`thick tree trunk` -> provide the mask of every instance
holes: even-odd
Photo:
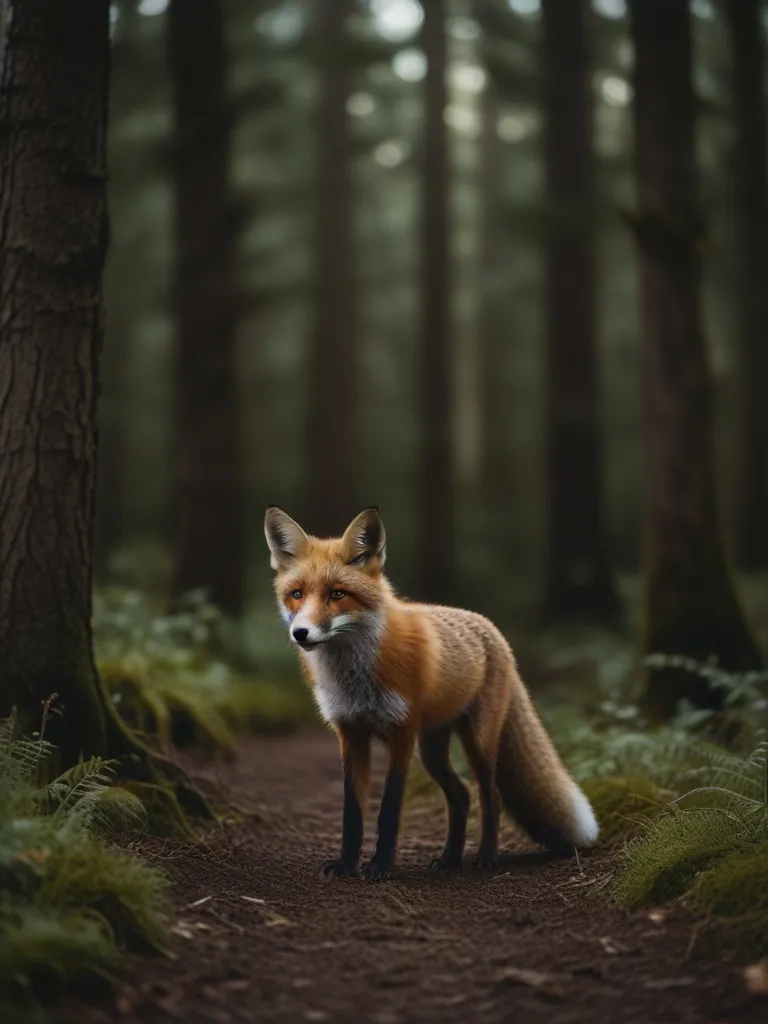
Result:
[[[320,79],[319,105],[316,116],[317,169],[314,221],[314,259],[313,320],[309,346],[309,405],[306,450],[306,520],[312,532],[322,536],[335,536],[358,510],[359,426],[355,234],[352,169],[352,150],[347,102],[353,88],[353,71],[347,51],[346,21],[355,9],[354,0],[320,0],[316,12],[316,40]]]
[[[63,715],[50,718],[48,737],[60,746],[66,763],[81,754],[106,753],[106,717],[93,662],[90,617],[98,372],[102,335],[101,277],[108,240],[106,147],[109,58],[109,3],[105,0],[81,0],[76,14],[59,0],[21,0],[4,4],[7,38],[0,95],[0,519],[0,715],[17,706],[24,729],[40,728],[42,703],[54,695]]]
[[[236,371],[236,331],[238,315],[237,261],[236,257],[238,222],[230,177],[231,112],[226,89],[226,58],[221,0],[172,0],[168,14],[168,47],[173,89],[174,131],[173,179],[175,202],[175,240],[176,264],[175,301],[177,332],[176,358],[174,512],[176,523],[173,592],[175,599],[191,589],[208,588],[212,600],[230,614],[239,614],[244,600],[243,493]]]
[[[424,87],[424,118],[422,183],[420,356],[417,383],[419,435],[419,454],[417,462],[417,539],[419,594],[423,598],[435,601],[449,601],[453,598],[455,546],[454,529],[455,507],[455,482],[453,440],[452,361],[452,331],[450,305],[452,239],[449,224],[450,173],[447,135],[444,117],[447,98],[445,77],[447,64],[446,7],[444,0],[421,0],[424,13],[422,44],[428,63]]]
[[[691,28],[688,0],[631,0],[630,9],[635,55],[635,153],[639,206],[633,222],[639,245],[643,309],[646,457],[644,526],[645,650],[649,653],[683,655],[703,661],[713,657],[727,670],[750,670],[760,666],[760,657],[740,607],[724,553],[719,524],[713,453],[713,396],[699,306],[702,230],[697,198],[694,138],[694,98],[691,74]],[[704,707],[719,707],[722,695],[696,676],[669,668],[650,672],[647,682],[647,704],[657,718],[667,717],[682,697]]]
[[[110,560],[123,542],[123,494],[125,441],[124,390],[128,335],[125,323],[118,323],[109,330],[103,361],[103,397],[100,410],[94,560],[94,573],[98,581],[107,581],[110,575]]]
[[[541,618],[544,625],[573,620],[613,623],[621,610],[610,567],[604,516],[601,429],[596,327],[596,261],[592,75],[588,47],[589,4],[584,0],[542,0],[545,81],[545,152],[546,198],[549,222],[546,249],[546,366],[545,383],[546,545],[548,564]]]
[[[723,5],[730,29],[732,48],[734,97],[737,121],[737,138],[735,168],[737,218],[741,255],[739,305],[742,318],[741,332],[742,346],[742,458],[738,505],[737,540],[740,563],[748,572],[768,569],[768,407],[765,390],[768,379],[768,289],[765,282],[768,269],[768,165],[766,137],[764,6],[761,0],[731,0]]]

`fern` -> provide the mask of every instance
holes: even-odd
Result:
[[[754,869],[768,845],[768,742],[762,740],[750,755],[741,758],[721,752],[708,752],[705,763],[687,772],[687,781],[697,783],[671,802],[662,815],[644,825],[644,834],[626,844],[614,892],[617,902],[630,908],[690,895],[694,906],[717,914],[736,926],[743,906],[755,908],[744,920],[744,941],[758,941],[761,949],[768,949],[768,904],[763,895],[764,873]]]
[[[693,780],[701,780],[702,784],[690,789],[676,803],[699,801],[703,798],[711,802],[713,806],[732,811],[742,822],[758,830],[768,823],[768,742],[764,741],[745,759],[719,752],[709,753],[707,764],[688,773],[688,777]]]
[[[121,787],[114,787],[111,763],[97,757],[80,763],[45,785],[38,784],[42,766],[50,758],[51,748],[44,740],[16,739],[16,720],[0,720],[0,1018],[5,1019],[13,1002],[21,999],[28,1010],[30,994],[40,988],[47,995],[82,974],[103,976],[117,956],[116,941],[161,945],[165,939],[164,908],[166,884],[162,875],[105,843],[100,835],[112,829],[140,825],[145,813],[141,800]]]

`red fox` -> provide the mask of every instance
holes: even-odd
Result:
[[[388,752],[385,786],[379,813],[377,844],[363,875],[368,879],[388,878],[394,865],[406,775],[417,741],[424,768],[441,788],[447,804],[448,824],[444,849],[431,866],[441,869],[462,868],[470,794],[449,762],[451,733],[457,732],[478,784],[482,821],[476,867],[495,867],[498,854],[499,802],[535,840],[560,853],[595,844],[599,828],[588,799],[565,768],[537,714],[517,670],[513,653],[496,626],[476,612],[400,600],[383,572],[386,554],[385,528],[376,507],[361,511],[338,540],[311,537],[279,507],[269,506],[264,519],[279,606],[293,642],[299,649],[303,672],[323,718],[336,730],[345,780],[340,856],[322,867],[325,874],[339,876],[357,875],[363,839],[363,814],[368,794],[371,739],[382,739]]]

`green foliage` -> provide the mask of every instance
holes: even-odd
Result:
[[[166,883],[162,875],[109,845],[107,831],[141,825],[145,810],[135,795],[111,788],[111,765],[95,757],[45,782],[54,751],[44,738],[29,740],[14,737],[15,719],[0,721],[0,1013],[9,1015],[24,1012],[29,1020],[38,998],[52,999],[63,989],[82,984],[102,986],[108,982],[121,945],[163,947],[166,937],[164,918]]]
[[[738,930],[742,942],[760,954],[768,950],[768,839],[726,855],[711,868],[698,874],[690,892],[690,904],[697,912],[724,925],[729,925]]]
[[[659,818],[647,825],[645,834],[629,842],[623,852],[621,866],[614,890],[616,901],[630,908],[686,897],[686,902],[712,919],[728,923],[742,942],[759,943],[762,952],[768,948],[768,903],[765,866],[768,847],[768,742],[763,742],[746,758],[719,753],[710,755],[708,763],[689,773],[689,779],[697,783],[680,797]]]
[[[671,790],[663,789],[645,777],[618,777],[598,778],[587,781],[583,788],[592,805],[600,825],[600,841],[602,845],[614,845],[642,832],[644,824],[657,816],[675,795]]]
[[[686,657],[656,654],[646,658],[644,664],[651,669],[677,669],[703,680],[707,686],[723,694],[723,707],[721,711],[693,708],[684,704],[678,715],[678,720],[688,728],[705,729],[712,734],[726,739],[738,737],[742,744],[756,741],[757,737],[768,722],[768,705],[764,693],[768,678],[768,671],[755,671],[738,673],[725,671],[714,663],[703,663]]]
[[[645,835],[628,843],[622,854],[622,865],[615,889],[616,900],[622,905],[631,908],[670,901],[684,894],[695,879],[698,872],[708,867],[724,854],[740,847],[745,837],[736,830],[731,816],[713,808],[699,808],[685,812],[667,813],[649,824]]]
[[[84,913],[60,912],[52,909],[40,910],[36,906],[12,903],[3,898],[0,902],[0,1012],[6,1021],[22,1021],[45,1020],[35,993],[39,993],[52,1001],[64,989],[86,989],[91,991],[110,985],[118,953],[103,919]]]
[[[236,743],[235,732],[244,729],[257,732],[284,728],[307,715],[308,701],[302,688],[294,684],[281,685],[254,678],[254,669],[239,627],[223,618],[201,592],[190,594],[184,606],[173,615],[159,615],[145,596],[134,590],[111,586],[95,592],[94,623],[98,668],[121,716],[130,726],[174,745],[234,751]]]
[[[60,847],[56,856],[46,868],[36,898],[38,907],[64,911],[83,908],[100,915],[109,923],[118,942],[125,946],[162,948],[167,936],[163,921],[157,915],[157,908],[164,904],[167,884],[163,874],[150,870],[138,860],[102,842],[96,842],[86,833]]]

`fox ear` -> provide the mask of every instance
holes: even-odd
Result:
[[[264,525],[266,540],[271,553],[271,566],[276,571],[283,568],[305,551],[309,541],[307,534],[290,516],[277,506],[269,506],[266,511]]]
[[[347,565],[370,565],[382,569],[386,558],[386,533],[377,507],[370,507],[359,514],[349,525],[342,538],[347,552]]]

